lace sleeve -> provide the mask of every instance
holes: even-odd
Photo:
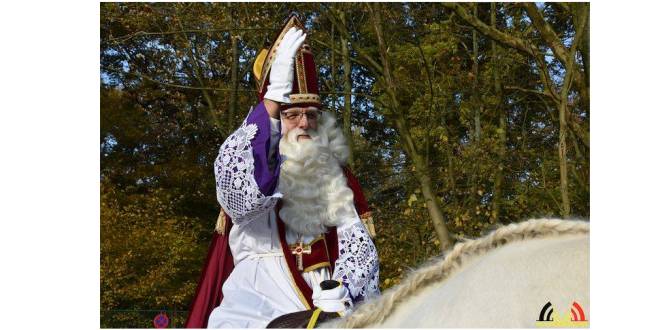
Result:
[[[333,279],[343,282],[347,287],[354,301],[357,302],[365,299],[369,299],[380,294],[378,285],[379,281],[379,262],[376,248],[367,231],[361,221],[357,220],[350,225],[337,227],[337,231],[339,248],[339,256],[335,264],[335,271],[333,275]]]
[[[220,148],[219,154],[214,163],[214,169],[216,180],[217,199],[236,225],[248,223],[273,208],[281,197],[281,193],[275,193],[271,196],[265,196],[260,190],[254,176],[255,166],[251,141],[257,133],[259,127],[255,124],[250,124],[246,121],[231,135],[225,141]]]

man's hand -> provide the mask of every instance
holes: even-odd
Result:
[[[289,96],[292,90],[293,84],[294,62],[296,53],[304,41],[307,35],[294,27],[288,30],[279,45],[276,55],[270,70],[269,83],[264,98],[273,101],[283,103],[291,103]]]
[[[352,306],[352,302],[348,292],[345,286],[339,283],[340,284],[331,289],[324,290],[319,286],[314,287],[312,298],[315,306],[325,312],[345,312]]]

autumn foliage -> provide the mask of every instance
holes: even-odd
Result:
[[[201,270],[218,211],[212,165],[221,142],[238,126],[257,99],[250,71],[253,58],[292,10],[305,18],[320,77],[321,94],[326,110],[336,113],[352,144],[352,169],[362,185],[373,211],[377,235],[375,239],[381,261],[381,289],[393,286],[410,269],[441,252],[453,240],[478,235],[494,226],[542,216],[589,218],[589,4],[579,3],[459,3],[332,3],[101,3],[100,77],[101,85],[100,179],[101,185],[101,327],[149,327],[158,310],[176,311],[175,326],[181,326]]]

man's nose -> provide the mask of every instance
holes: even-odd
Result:
[[[303,113],[301,118],[297,126],[297,127],[305,130],[308,129],[309,125],[309,123],[307,119],[307,115]]]

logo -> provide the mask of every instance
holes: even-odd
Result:
[[[153,320],[154,327],[157,328],[166,328],[169,324],[169,319],[165,312],[162,312],[155,316],[155,318]]]
[[[542,308],[536,321],[536,326],[539,327],[566,328],[585,327],[589,327],[589,323],[585,316],[585,313],[580,304],[574,301],[570,308],[570,313],[561,314],[559,313],[554,313],[553,306],[549,300]]]

